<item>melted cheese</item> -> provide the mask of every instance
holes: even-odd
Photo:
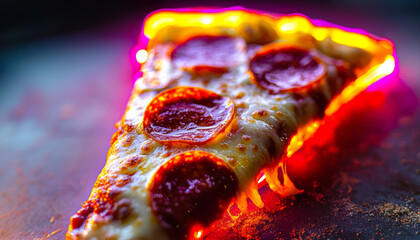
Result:
[[[91,216],[84,229],[77,233],[82,239],[101,238],[105,236],[126,239],[142,238],[147,239],[164,239],[165,237],[150,209],[147,189],[149,182],[153,175],[161,165],[178,153],[193,150],[201,150],[211,153],[224,160],[233,170],[238,178],[240,185],[237,201],[242,210],[246,212],[246,198],[250,197],[257,206],[262,207],[263,203],[257,191],[257,175],[262,169],[266,169],[266,177],[270,187],[275,191],[285,195],[299,193],[285,173],[285,185],[281,184],[277,178],[278,161],[283,153],[291,135],[296,132],[297,128],[307,123],[317,113],[317,105],[309,96],[298,103],[289,93],[273,95],[252,83],[248,70],[249,59],[243,50],[237,66],[230,68],[229,72],[213,78],[209,81],[198,76],[174,68],[168,58],[158,58],[159,62],[158,70],[151,62],[145,65],[149,67],[144,70],[144,76],[136,82],[133,93],[122,121],[131,124],[136,127],[130,131],[119,136],[109,151],[107,163],[100,175],[115,174],[126,174],[127,169],[121,169],[122,160],[130,156],[141,156],[144,162],[132,171],[132,182],[124,186],[124,190],[119,197],[131,199],[132,208],[136,217],[123,222],[115,221],[103,223]],[[232,98],[236,106],[236,113],[234,125],[214,140],[204,145],[190,145],[184,144],[174,149],[150,138],[145,135],[142,128],[142,119],[145,107],[158,92],[172,86],[192,86],[205,88],[226,97]],[[163,84],[168,83],[167,87],[161,88],[150,85],[150,79],[159,78]],[[327,84],[320,84],[327,96],[331,96]],[[168,51],[170,45],[156,47],[162,51]],[[279,135],[276,129],[282,126],[283,134]],[[264,116],[260,116],[256,113],[261,110],[265,111]],[[275,148],[275,153],[274,157],[268,148]],[[127,144],[127,138],[134,139]],[[245,142],[243,136],[249,136]],[[153,52],[150,59],[154,59]]]
[[[288,176],[284,163],[279,163],[292,135],[301,127],[310,122],[319,111],[317,104],[309,95],[297,101],[290,93],[285,93],[273,95],[253,84],[248,68],[249,58],[246,47],[241,47],[237,59],[232,59],[238,63],[225,73],[202,76],[175,68],[168,57],[174,43],[158,44],[148,51],[149,57],[142,69],[144,76],[136,81],[133,92],[120,125],[125,130],[120,133],[109,151],[106,164],[98,179],[113,174],[117,176],[131,176],[131,182],[121,187],[121,193],[117,199],[130,199],[131,216],[122,221],[117,221],[92,213],[82,228],[69,230],[67,239],[167,239],[151,210],[147,189],[154,174],[162,164],[181,152],[196,150],[206,151],[224,160],[234,171],[239,181],[240,187],[236,200],[240,209],[246,212],[246,201],[248,197],[260,208],[264,204],[257,191],[257,176],[263,170],[270,188],[283,195],[293,195],[301,192],[293,184]],[[179,144],[165,145],[146,136],[142,127],[143,113],[149,102],[160,92],[174,86],[191,86],[204,88],[233,100],[236,107],[235,119],[231,126],[213,140],[203,145]],[[335,65],[327,65],[327,78],[333,78],[338,90],[344,88],[344,80],[337,77]],[[332,92],[327,80],[323,79],[317,86],[329,102],[336,92]],[[131,156],[139,156],[142,160],[137,164],[128,164],[124,161]],[[283,174],[284,184],[280,183],[277,176],[279,166]],[[238,39],[242,46],[246,46],[244,40]],[[95,198],[94,190],[90,198]]]

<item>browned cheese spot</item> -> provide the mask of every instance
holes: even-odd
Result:
[[[220,85],[219,90],[223,93],[224,93],[228,92],[228,85],[225,83],[224,83]]]
[[[251,139],[251,136],[247,135],[243,135],[242,138],[242,139],[244,142],[248,142],[251,141],[252,137]]]
[[[257,152],[258,152],[258,146],[254,144],[252,144],[251,147],[252,151]]]
[[[244,153],[246,150],[246,145],[243,144],[239,144],[235,147],[239,150],[237,151]]]
[[[247,104],[246,103],[241,101],[242,102],[239,102],[235,105],[239,108],[246,108],[247,106]]]
[[[259,109],[259,110],[254,111],[252,114],[253,117],[259,119],[261,119],[266,117],[270,114],[269,113],[267,110],[263,109]]]
[[[235,97],[236,99],[240,99],[244,97],[245,95],[245,93],[241,91],[242,92],[237,93]]]
[[[119,176],[117,179],[116,184],[115,182],[116,186],[121,187],[122,187],[131,182],[131,177],[126,175],[121,175],[123,176]]]
[[[219,145],[223,148],[222,149],[228,150],[230,147],[228,143],[222,142],[224,143],[222,143]]]
[[[235,157],[228,157],[227,159],[228,163],[232,166],[235,166],[237,162]]]
[[[251,123],[255,123],[256,122],[255,119],[251,118],[247,118],[247,120]]]
[[[147,140],[145,141],[144,141],[141,147],[142,154],[146,154],[150,152],[151,152],[152,148],[152,140]]]
[[[143,157],[136,155],[135,156],[131,156],[126,158],[124,161],[125,162],[124,164],[129,167],[135,167],[141,163],[143,161],[144,161]]]
[[[130,135],[126,135],[123,139],[122,141],[122,145],[125,147],[130,146],[128,145],[132,145],[131,144],[134,139],[134,137]]]

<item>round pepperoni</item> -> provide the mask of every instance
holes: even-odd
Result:
[[[209,153],[200,151],[192,151],[177,155],[161,166],[154,176],[149,187],[150,193],[150,198],[152,209],[160,224],[172,239],[188,239],[194,228],[208,226],[214,221],[220,218],[238,191],[238,180],[231,168],[224,163],[221,159]]]
[[[232,100],[205,89],[194,87],[175,87],[160,93],[155,97],[147,107],[144,114],[143,126],[146,133],[154,139],[162,142],[169,141],[176,141],[188,143],[204,143],[214,138],[227,127],[234,117],[234,104]]]
[[[192,69],[197,70],[206,68],[207,69],[218,71],[225,70],[229,67],[236,65],[241,55],[240,53],[240,49],[243,44],[238,39],[227,36],[199,36],[191,38],[182,44],[181,44],[174,49],[171,54],[171,58],[174,65],[179,68],[186,69]]]
[[[250,62],[250,69],[257,84],[263,88],[268,90],[270,94],[275,94],[288,91],[293,91],[308,86],[324,77],[326,73],[326,67],[319,59],[314,57],[309,51],[296,47],[289,46],[285,47],[275,48],[258,53]]]

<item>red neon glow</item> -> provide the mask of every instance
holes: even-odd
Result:
[[[193,226],[190,232],[193,234],[190,234],[190,240],[198,240],[202,239],[204,235],[203,232],[204,231],[203,227],[199,225],[194,225],[196,226]]]

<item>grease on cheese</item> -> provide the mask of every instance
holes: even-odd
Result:
[[[194,71],[177,68],[171,61],[170,55],[175,43],[158,44],[148,51],[149,56],[142,70],[144,76],[136,81],[127,109],[119,125],[119,130],[108,153],[107,162],[98,179],[111,175],[122,176],[130,176],[130,180],[119,187],[117,199],[129,199],[130,216],[122,220],[114,220],[93,212],[82,228],[70,229],[66,237],[70,239],[101,239],[105,238],[128,239],[167,239],[150,208],[148,188],[153,175],[163,164],[176,155],[188,151],[198,150],[210,153],[225,161],[235,173],[239,181],[239,191],[235,200],[242,211],[246,211],[246,200],[248,196],[259,208],[264,205],[257,191],[257,175],[264,170],[266,179],[271,189],[283,195],[293,195],[301,192],[294,185],[288,176],[285,164],[279,162],[293,134],[324,111],[311,93],[302,93],[300,98],[296,98],[293,92],[284,92],[272,94],[254,84],[248,68],[251,55],[244,40],[236,37],[238,46],[233,65],[225,72],[213,74],[195,74]],[[226,130],[211,141],[203,145],[180,143],[165,144],[148,137],[144,132],[142,121],[145,109],[155,96],[161,92],[175,86],[185,86],[205,88],[224,97],[230,98],[235,104],[235,118]],[[313,86],[317,94],[322,96],[327,102],[345,86],[346,80],[339,77],[336,66],[325,56],[313,48],[326,64],[327,77]],[[284,181],[282,185],[277,175],[280,167]],[[95,199],[95,188],[89,199]]]

